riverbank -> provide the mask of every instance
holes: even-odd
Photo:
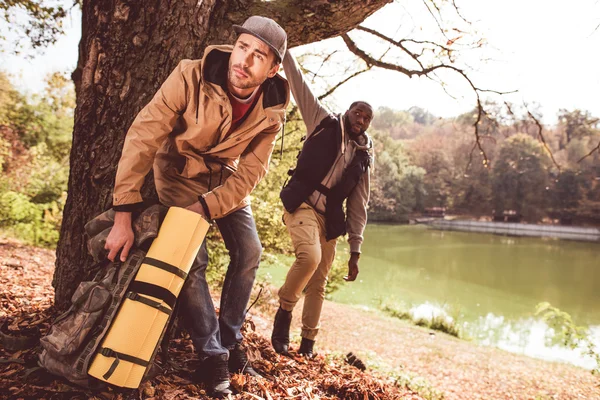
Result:
[[[428,399],[466,400],[515,399],[549,400],[554,399],[600,399],[600,378],[587,370],[566,364],[535,359],[467,341],[458,339],[446,334],[426,329],[358,307],[326,301],[323,309],[321,330],[317,339],[316,351],[345,354],[351,351],[359,356],[368,367],[401,377],[408,377],[409,387]],[[258,332],[268,337],[271,332],[272,322],[270,318],[265,319],[265,311],[252,312]],[[296,347],[299,341],[301,304],[297,306],[292,325]],[[275,306],[271,305],[270,315],[274,314]]]
[[[553,301],[563,290],[570,294],[571,275],[552,280],[561,283],[561,288],[544,280],[562,270],[561,266],[578,260],[573,252],[582,257],[591,245],[582,243],[562,243],[541,241],[533,238],[511,239],[510,243],[499,237],[481,235],[462,242],[465,233],[443,233],[417,227],[409,227],[369,226],[367,234],[370,240],[364,243],[359,281],[342,286],[333,296],[345,303],[326,302],[323,313],[323,327],[318,339],[317,347],[344,354],[351,351],[365,359],[368,365],[395,374],[410,376],[422,395],[443,393],[446,399],[600,399],[600,379],[588,370],[565,363],[547,361],[513,353],[467,340],[459,340],[443,333],[422,328],[377,312],[377,300],[393,304],[403,298],[414,298],[408,304],[418,305],[430,301],[440,304],[473,305],[469,308],[461,306],[461,327],[468,321],[470,326],[482,321],[478,315],[486,316],[495,311],[494,324],[478,326],[486,331],[479,338],[505,337],[517,340],[545,340],[537,328],[524,336],[530,327],[517,325],[528,321],[537,304],[544,299]],[[293,259],[279,256],[262,264],[259,272],[264,279],[279,284]],[[550,346],[541,352],[542,343],[537,343],[537,356],[557,358]],[[510,253],[504,264],[489,266],[490,260],[504,259],[494,249]],[[300,327],[300,307],[293,317],[297,341]],[[544,266],[540,256],[557,260],[557,266]],[[263,335],[270,335],[270,321],[261,327]],[[347,250],[342,242],[338,251],[343,262]],[[573,276],[581,276],[573,265],[567,272]],[[266,310],[267,315],[275,314],[276,300],[275,304]],[[516,262],[522,256],[526,258],[523,266]],[[579,286],[579,298],[587,292]],[[464,253],[464,258],[456,258],[457,252]],[[573,314],[579,322],[583,314]],[[574,360],[563,354],[560,358]],[[560,295],[564,305],[567,298]],[[369,308],[355,304],[368,304]],[[586,263],[578,262],[579,268]]]

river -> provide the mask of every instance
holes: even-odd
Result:
[[[545,340],[548,329],[547,325],[535,316],[536,305],[544,301],[570,314],[576,324],[589,328],[592,340],[600,345],[600,245],[595,243],[575,242],[552,239],[524,238],[434,230],[421,226],[370,224],[366,229],[360,264],[360,273],[357,282],[344,284],[332,295],[332,300],[379,310],[382,304],[398,308],[409,309],[416,318],[442,314],[454,320],[460,327],[464,336],[480,343],[543,359],[567,362],[591,369],[596,363],[590,358],[582,356],[580,351],[552,345]],[[274,285],[281,284],[287,271],[285,267],[267,267],[259,274],[271,274]],[[344,257],[348,251],[347,244],[340,242],[338,253]]]

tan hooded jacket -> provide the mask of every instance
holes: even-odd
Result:
[[[232,119],[232,109],[226,92],[228,63],[233,46],[208,46],[202,60],[182,60],[163,84],[154,97],[138,114],[127,134],[117,172],[112,204],[116,210],[128,211],[134,209],[142,200],[140,190],[147,172],[154,166],[155,182],[160,201],[165,205],[186,207],[197,201],[200,195],[211,219],[217,219],[250,203],[248,196],[267,172],[271,155],[277,136],[284,123],[285,113],[290,97],[288,82],[277,74],[263,83],[261,95],[254,107],[236,129],[228,134]]]

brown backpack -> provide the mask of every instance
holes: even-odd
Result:
[[[40,341],[43,350],[39,357],[39,364],[51,373],[65,378],[71,382],[81,386],[92,388],[103,384],[87,374],[89,364],[117,312],[129,285],[142,263],[153,238],[157,236],[160,223],[166,212],[166,207],[154,205],[144,211],[134,219],[133,227],[135,236],[135,243],[125,263],[111,262],[105,258],[104,244],[114,222],[114,211],[110,210],[100,215],[86,224],[85,229],[88,236],[88,249],[98,263],[91,269],[96,272],[93,280],[81,282],[72,297],[72,306],[56,319],[46,335]]]

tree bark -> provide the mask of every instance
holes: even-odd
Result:
[[[242,23],[250,15],[266,15],[276,20],[287,30],[289,47],[329,38],[351,30],[391,0],[357,0],[334,2],[323,0],[282,0],[267,2],[256,0],[202,0],[94,1],[84,0],[82,6],[82,36],[79,47],[79,58],[77,67],[73,74],[77,99],[71,156],[68,193],[57,251],[57,259],[53,282],[55,290],[55,304],[60,310],[68,307],[73,292],[93,262],[87,252],[84,226],[87,221],[111,206],[115,172],[127,130],[138,112],[149,100],[182,58],[201,58],[205,47],[210,44],[235,42],[232,23]],[[152,197],[154,192],[151,175],[143,189],[144,198]]]

